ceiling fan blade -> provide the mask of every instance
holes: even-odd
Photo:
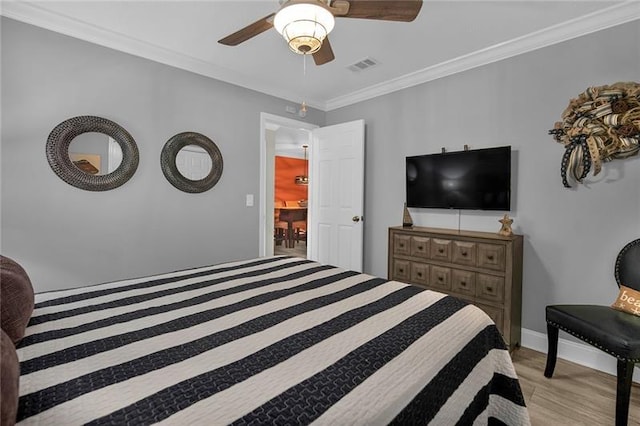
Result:
[[[418,15],[422,6],[422,0],[349,0],[349,8],[347,13],[343,15],[335,15],[338,17],[357,18],[407,22],[413,21]]]
[[[316,65],[322,65],[329,62],[334,60],[335,58],[334,54],[329,41],[328,37],[323,40],[321,47],[317,52],[313,53],[313,58]]]
[[[229,46],[235,46],[273,27],[273,19],[275,12],[265,17],[224,38],[217,42]]]

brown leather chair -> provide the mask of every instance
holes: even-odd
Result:
[[[277,200],[274,203],[274,240],[276,245],[281,245],[283,240],[285,242],[285,246],[289,247],[288,246],[289,237],[288,232],[288,222],[285,220],[281,220],[280,216],[280,212],[279,208],[285,206],[285,202]]]
[[[298,243],[301,241],[305,241],[306,243],[307,227],[307,221],[305,220],[303,221],[296,221],[293,223],[293,227],[295,231],[295,242]]]
[[[306,241],[307,229],[307,211],[306,209],[302,211],[301,218],[298,220],[293,221],[292,227],[294,231],[295,235],[295,242],[298,243],[301,241]]]
[[[605,306],[593,305],[551,305],[546,307],[546,316],[548,339],[548,353],[544,376],[552,378],[556,362],[559,330],[562,330],[600,349],[617,358],[617,385],[615,426],[626,426],[628,421],[629,405],[633,373],[635,364],[640,362],[640,317]],[[622,285],[640,291],[640,238],[627,244],[619,253],[615,263],[614,274],[618,286]]]

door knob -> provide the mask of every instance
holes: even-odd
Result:
[[[358,222],[360,221],[360,217],[358,216],[353,216],[352,219],[353,222]]]

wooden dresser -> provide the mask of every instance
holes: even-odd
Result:
[[[461,298],[474,304],[482,309],[493,319],[503,336],[510,351],[519,346],[521,337],[521,300],[523,245],[523,238],[520,234],[507,237],[492,233],[421,227],[390,227],[389,231],[388,274],[389,279],[413,284]]]

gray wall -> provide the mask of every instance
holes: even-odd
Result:
[[[286,101],[7,19],[1,18],[1,59],[2,73],[1,254],[14,258],[26,268],[37,291],[65,288],[258,256],[258,220],[260,111],[285,116]],[[132,179],[117,189],[104,192],[84,191],[66,184],[50,169],[45,156],[45,143],[50,132],[59,122],[78,115],[96,115],[110,119],[127,129],[137,142],[140,153],[139,167]],[[217,144],[224,158],[224,171],[218,185],[201,195],[179,192],[165,180],[159,165],[161,148],[170,137],[182,131],[196,131],[208,136]],[[305,120],[318,124],[325,121],[325,112],[310,110]],[[245,207],[245,194],[255,194],[255,207]]]
[[[564,149],[547,134],[570,100],[590,86],[638,80],[640,76],[640,27],[637,21],[587,36],[329,112],[327,116],[327,125],[363,118],[366,122],[365,272],[386,277],[387,227],[401,224],[404,198],[404,156],[439,152],[442,146],[455,152],[468,143],[471,148],[510,145],[515,152],[513,191],[515,195],[512,213],[515,232],[525,235],[523,299],[523,327],[544,333],[544,306],[550,303],[612,303],[618,293],[612,273],[615,257],[625,243],[640,236],[640,157],[606,163],[601,174],[575,190],[564,189],[560,180],[559,165]],[[415,225],[479,230],[498,232],[500,213],[443,211],[427,209],[411,209]]]

